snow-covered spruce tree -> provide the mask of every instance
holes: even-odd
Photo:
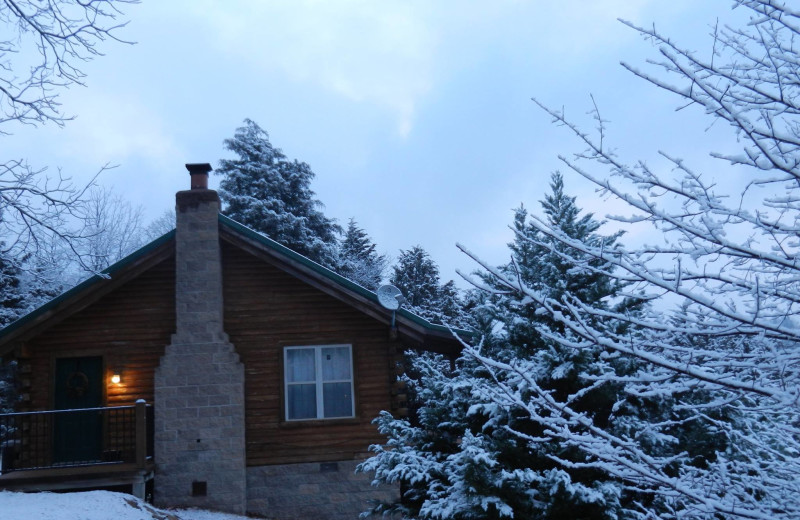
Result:
[[[419,244],[405,251],[401,250],[394,267],[389,282],[399,288],[406,299],[406,304],[414,308],[428,307],[438,299],[439,281],[439,270],[437,265],[427,252]]]
[[[410,390],[415,396],[415,412],[410,420],[396,419],[386,412],[376,422],[389,440],[385,446],[374,446],[375,456],[363,464],[361,469],[375,471],[377,482],[402,482],[404,493],[400,504],[380,504],[374,512],[400,511],[413,517],[437,519],[463,518],[602,519],[639,518],[633,502],[648,499],[626,488],[618,477],[599,468],[580,468],[586,453],[567,443],[551,442],[546,425],[530,416],[524,407],[494,401],[495,374],[472,356],[459,358],[457,370],[450,375],[446,362],[430,356],[411,355]],[[573,405],[584,412],[591,423],[604,428],[628,428],[640,421],[642,402],[627,402],[621,384],[596,385],[593,378],[607,374],[624,377],[636,367],[608,356],[600,349],[577,351],[540,337],[538,328],[560,330],[560,324],[539,312],[537,303],[505,288],[490,275],[483,280],[485,298],[472,309],[475,324],[484,323],[482,355],[528,369],[537,385],[556,396],[573,396]],[[604,305],[608,298],[616,296],[623,285],[595,270],[606,263],[586,258],[582,264],[575,264],[533,240],[548,240],[529,224],[527,211],[519,207],[514,218],[515,241],[510,246],[512,261],[497,271],[536,287],[556,297],[573,289],[594,305]],[[616,237],[597,234],[600,224],[589,214],[581,216],[574,198],[565,195],[561,175],[552,176],[552,192],[541,202],[548,223],[584,243],[613,247]],[[631,301],[621,298],[614,310],[633,307]],[[554,459],[573,462],[572,467],[557,463]],[[514,385],[500,374],[500,382]]]
[[[16,388],[16,378],[17,362],[12,362],[4,363],[0,359],[0,414],[5,413],[10,413],[14,411],[14,407],[19,395]],[[8,432],[4,430],[5,425],[0,425],[0,443]]]
[[[404,251],[402,249],[396,263],[393,267],[389,282],[400,289],[406,299],[405,306],[421,316],[435,323],[443,323],[455,326],[463,326],[462,305],[458,289],[452,281],[440,286],[439,267],[422,246],[418,245]]]
[[[496,384],[485,388],[485,397],[501,408],[515,407],[546,427],[544,438],[585,452],[581,462],[553,457],[561,466],[602,470],[656,501],[659,507],[641,501],[641,515],[646,518],[761,519],[785,520],[800,518],[800,332],[800,289],[798,271],[800,216],[800,64],[800,11],[787,2],[763,0],[738,0],[734,6],[751,14],[742,25],[715,27],[709,57],[685,50],[653,28],[634,28],[657,46],[660,55],[649,70],[628,67],[633,73],[703,109],[710,116],[732,125],[741,154],[711,154],[721,160],[715,175],[723,176],[726,165],[740,175],[746,171],[751,178],[744,190],[733,192],[674,156],[662,153],[670,167],[664,173],[641,161],[629,164],[607,148],[608,138],[603,119],[595,112],[599,132],[596,138],[583,131],[560,112],[540,105],[559,123],[574,131],[587,150],[563,161],[610,196],[631,206],[633,215],[619,221],[648,223],[663,240],[636,249],[587,244],[538,219],[531,222],[544,238],[533,241],[581,266],[588,256],[602,262],[591,268],[653,296],[667,295],[666,301],[654,303],[649,312],[633,315],[586,302],[568,291],[560,299],[484,262],[480,264],[509,293],[531,301],[564,330],[536,327],[545,339],[578,352],[606,351],[619,359],[630,359],[640,368],[622,378],[610,372],[599,374],[596,385],[623,383],[630,398],[657,400],[668,406],[671,413],[645,418],[633,427],[618,431],[594,425],[590,415],[575,405],[575,396],[552,393],[538,383],[538,375],[528,364],[499,360],[477,347],[465,351],[491,372]],[[684,434],[697,424],[714,438],[695,457],[668,448],[691,439]],[[527,439],[528,432],[516,431],[518,438]]]
[[[343,239],[339,246],[339,257],[337,262],[339,274],[371,290],[377,289],[383,280],[388,261],[385,255],[378,254],[376,247],[367,233],[357,225],[355,220],[351,218],[345,231]]]
[[[51,241],[48,249],[43,249],[26,259],[21,286],[25,299],[25,313],[29,312],[48,302],[59,295],[65,290],[81,281],[85,276],[87,272],[76,269],[74,258],[69,252],[63,250],[58,241]]]
[[[560,299],[565,293],[573,294],[584,302],[604,302],[607,297],[617,294],[623,284],[603,274],[597,267],[604,261],[583,257],[580,262],[563,254],[565,247],[542,234],[536,227],[523,205],[515,210],[513,227],[515,238],[509,245],[512,261],[500,269],[505,276],[517,279],[554,299]],[[547,224],[575,241],[605,248],[613,247],[620,235],[604,236],[597,233],[601,223],[590,213],[582,215],[575,198],[565,194],[562,174],[557,172],[551,175],[550,193],[540,202]],[[505,295],[497,301],[507,316],[514,315],[514,319],[506,319],[510,343],[523,349],[523,354],[531,352],[546,344],[535,330],[538,324],[546,324],[548,328],[563,329],[559,322],[554,321],[533,302],[522,303],[516,295]],[[636,305],[635,300],[625,299],[623,305]],[[484,279],[491,283],[497,283],[490,274]],[[544,238],[546,245],[539,244]]]
[[[4,327],[25,313],[26,309],[25,293],[22,287],[21,278],[24,274],[17,261],[4,254],[0,253],[0,328]],[[0,413],[12,412],[17,395],[15,384],[16,363],[5,363],[0,357]],[[0,447],[6,433],[0,425]],[[0,252],[3,248],[0,243]]]
[[[223,214],[257,231],[303,255],[329,268],[336,268],[336,241],[341,229],[333,220],[326,217],[320,210],[323,205],[316,197],[310,186],[315,175],[307,163],[288,160],[281,150],[273,147],[266,132],[250,119],[245,119],[244,126],[237,128],[234,137],[224,141],[225,148],[236,154],[238,158],[221,160],[216,173],[223,176],[219,191],[220,197],[224,204]]]
[[[439,287],[438,295],[437,310],[442,317],[440,321],[448,325],[462,328],[465,327],[469,317],[465,315],[464,302],[460,291],[453,280],[450,280]]]
[[[6,254],[0,253],[0,328],[4,327],[15,320],[26,311],[25,296],[23,288],[21,286],[21,277],[23,273],[17,261]],[[0,243],[0,251],[4,248]]]

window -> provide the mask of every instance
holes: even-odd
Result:
[[[353,383],[352,370],[352,345],[322,345],[320,346],[296,346],[284,348],[285,411],[287,420],[321,419],[354,417]]]

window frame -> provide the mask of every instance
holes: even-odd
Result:
[[[283,363],[283,393],[284,397],[283,420],[293,423],[307,421],[331,421],[356,418],[356,413],[354,373],[353,344],[348,343],[334,344],[292,345],[283,347],[282,359]],[[314,354],[315,394],[316,402],[316,416],[304,418],[289,418],[290,412],[289,386],[294,385],[311,384],[311,381],[289,382],[288,361],[289,352],[293,350],[313,350]],[[324,417],[324,383],[347,383],[350,383],[350,397],[351,415],[331,417]],[[349,357],[349,379],[327,381],[323,379],[322,350],[328,348],[341,348],[346,346]]]

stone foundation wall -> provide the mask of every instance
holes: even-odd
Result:
[[[394,501],[399,497],[399,486],[388,486],[374,487],[370,485],[371,476],[363,473],[355,474],[356,461],[347,461],[263,466],[247,468],[247,512],[264,516],[269,519],[282,520],[357,520],[360,513],[369,509],[371,500]]]

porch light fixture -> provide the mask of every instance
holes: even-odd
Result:
[[[119,373],[114,373],[111,377],[111,382],[114,384],[120,384],[121,380],[121,377]]]

